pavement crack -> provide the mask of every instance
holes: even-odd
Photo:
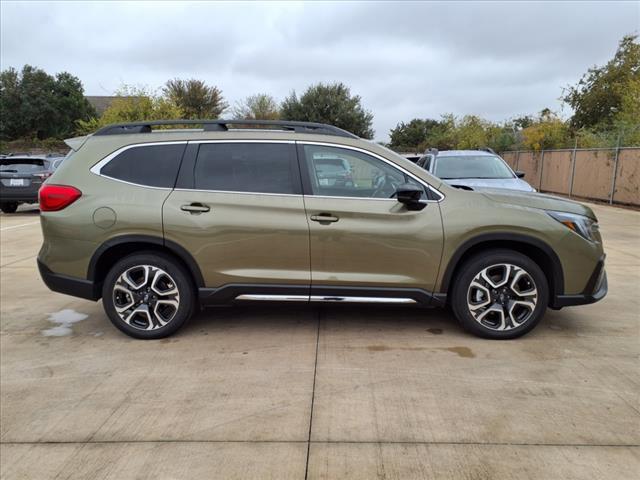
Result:
[[[307,443],[307,451],[305,469],[305,480],[309,479],[308,478],[308,473],[310,453],[311,440],[312,430],[313,414],[315,397],[315,393],[317,372],[319,341],[320,329],[322,313],[322,307],[318,307],[317,314],[317,329],[316,344],[315,359],[312,392],[310,415],[308,436]]]

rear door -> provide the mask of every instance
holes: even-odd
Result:
[[[184,157],[176,187],[164,204],[163,213],[165,238],[177,243],[189,251],[200,267],[206,287],[217,289],[225,287],[234,294],[257,293],[276,294],[281,291],[296,300],[307,300],[310,281],[309,232],[301,189],[300,174],[294,142],[278,141],[243,141],[190,142]]]
[[[417,298],[419,302],[429,302],[428,295],[421,294],[433,291],[442,251],[443,237],[439,206],[436,201],[431,201],[428,187],[424,186],[426,207],[419,211],[411,211],[392,197],[397,186],[406,183],[422,183],[385,159],[358,148],[318,143],[298,143],[299,156],[303,161],[303,179],[305,186],[305,201],[310,231],[312,281],[311,296],[332,299],[344,297],[386,297],[391,296]],[[317,166],[324,158],[341,159],[347,164],[352,177],[350,182],[342,184],[326,182]]]

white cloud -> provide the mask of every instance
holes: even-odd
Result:
[[[389,129],[400,121],[418,117],[438,118],[442,113],[472,113],[496,120],[538,111],[547,106],[558,110],[561,87],[576,81],[588,67],[608,61],[622,35],[639,30],[640,2],[544,2],[540,3],[500,2],[423,3],[419,2],[262,3],[150,2],[0,2],[1,31],[0,62],[3,68],[33,64],[52,73],[65,70],[77,75],[84,83],[86,94],[111,94],[122,83],[144,84],[157,89],[170,77],[197,77],[220,87],[230,103],[255,92],[267,92],[281,99],[293,89],[299,92],[317,81],[343,81],[361,96],[365,107],[373,112],[377,139],[386,140]]]

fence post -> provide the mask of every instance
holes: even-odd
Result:
[[[540,170],[539,187],[539,191],[543,192],[542,191],[543,169],[544,165],[544,156],[545,150],[543,149],[541,153],[540,166]]]
[[[569,196],[572,197],[572,193],[573,189],[575,173],[576,161],[576,156],[578,139],[576,137],[574,145],[573,153],[572,158],[572,170],[570,180],[570,185]]]
[[[516,172],[517,171],[519,170],[519,163],[520,151],[519,149],[516,153],[515,168]]]
[[[618,159],[619,155],[621,135],[619,133],[618,137],[615,152],[613,172],[612,178],[611,189],[610,193],[609,204],[613,204],[613,199],[615,191],[616,182],[617,174]]]

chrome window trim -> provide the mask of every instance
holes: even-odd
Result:
[[[179,188],[175,188],[174,191],[187,192],[213,193],[226,194],[256,195],[276,196],[281,197],[302,197],[302,194],[292,194],[278,193],[258,192],[236,191],[215,190],[197,189]]]
[[[183,141],[152,142],[132,144],[121,147],[108,155],[99,161],[90,168],[90,172],[98,176],[129,185],[152,189],[159,190],[173,190],[173,187],[160,187],[136,183],[127,181],[106,175],[101,173],[102,168],[121,153],[133,148],[142,148],[150,146],[167,145],[174,145],[187,144],[189,141]]]
[[[385,158],[380,155],[365,149],[348,145],[325,142],[308,141],[300,140],[295,143],[302,145],[315,145],[342,148],[355,151],[366,154],[378,159],[399,170],[440,197],[438,200],[424,200],[425,203],[438,203],[445,199],[445,195],[444,194],[423,180],[420,179],[410,172],[397,164]],[[366,200],[371,200],[375,198],[369,197],[345,197],[331,196],[311,195],[315,197],[328,198],[344,198]],[[377,200],[395,200],[393,199],[375,199]]]

